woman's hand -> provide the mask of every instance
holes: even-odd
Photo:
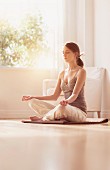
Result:
[[[68,101],[67,100],[64,100],[60,101],[60,103],[62,106],[66,106],[68,103]]]
[[[29,96],[23,96],[22,99],[22,101],[25,101],[33,99],[35,97]]]

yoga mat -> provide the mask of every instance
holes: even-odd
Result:
[[[27,123],[42,124],[65,124],[69,125],[76,124],[99,124],[108,122],[108,119],[104,118],[87,118],[85,122],[71,122],[64,120],[60,120],[48,121],[50,120],[46,121],[39,120],[35,121],[27,120],[22,120],[23,123]]]

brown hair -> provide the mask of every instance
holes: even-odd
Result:
[[[68,43],[66,43],[65,46],[71,50],[73,52],[77,52],[78,53],[77,64],[82,67],[84,66],[84,64],[82,60],[80,58],[81,54],[80,56],[80,51],[79,47],[76,43],[70,42]]]

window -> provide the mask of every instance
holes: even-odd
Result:
[[[27,67],[50,68],[57,68],[59,64],[59,48],[61,51],[62,41],[62,7],[61,9],[62,4],[62,0],[29,0],[31,1],[25,0],[0,0],[0,66],[19,67]]]

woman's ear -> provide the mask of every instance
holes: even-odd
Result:
[[[79,55],[79,53],[77,52],[75,52],[76,59],[78,59]]]

